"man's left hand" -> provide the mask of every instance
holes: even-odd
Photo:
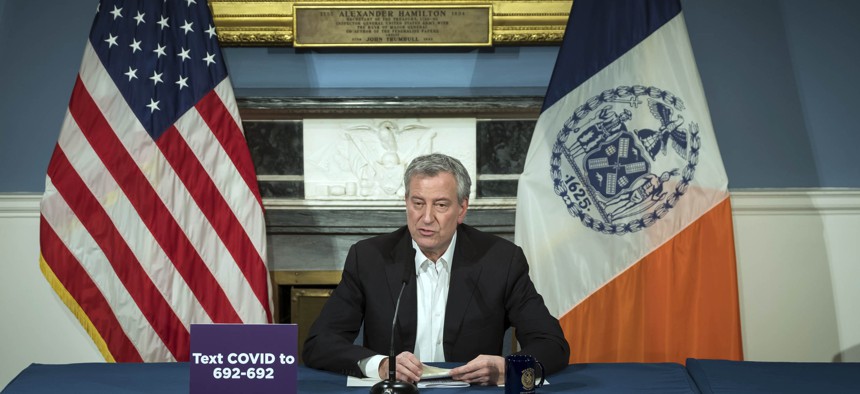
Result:
[[[477,384],[485,386],[490,385],[499,385],[504,383],[505,364],[505,360],[502,356],[488,355],[480,355],[463,366],[452,369],[450,373],[454,380],[463,381],[472,384]]]

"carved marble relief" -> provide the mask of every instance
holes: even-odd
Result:
[[[390,119],[307,119],[303,120],[304,136],[304,179],[306,200],[402,200],[404,196],[403,174],[408,163],[417,156],[435,152],[440,152],[459,158],[463,163],[476,183],[476,120],[472,118],[454,118]]]

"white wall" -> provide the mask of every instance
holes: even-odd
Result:
[[[860,237],[860,190],[771,190],[734,192],[732,197],[739,278],[744,351],[746,360],[769,361],[860,361],[860,256],[856,252]],[[7,195],[0,195],[0,340],[0,388],[4,386],[29,363],[62,363],[102,361],[101,356],[67,308],[60,302],[38,269],[38,195]]]
[[[76,319],[56,295],[39,270],[39,195],[0,195],[0,320],[0,388],[4,386],[30,363],[66,363],[104,361],[100,354]]]
[[[747,191],[734,193],[732,198],[741,306],[744,352],[746,360],[769,361],[860,361],[860,256],[857,252],[860,241],[860,190],[832,190],[824,191],[780,190],[776,191]]]

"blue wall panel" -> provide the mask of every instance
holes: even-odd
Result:
[[[860,104],[860,77],[856,72],[860,59],[860,25],[851,20],[860,14],[860,2],[841,0],[811,2],[796,0],[683,0],[690,36],[701,74],[731,188],[860,187],[860,167],[854,153],[860,141],[856,125],[856,109]],[[557,51],[555,46],[481,48],[477,49],[313,50],[286,48],[226,48],[225,55],[237,93],[249,88],[340,89],[412,89],[416,91],[439,88],[468,93],[473,88],[541,94],[548,82]],[[8,0],[0,2],[0,192],[43,192],[45,170],[57,138],[97,1],[90,0],[43,2]]]

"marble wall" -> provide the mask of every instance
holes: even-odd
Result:
[[[245,133],[258,176],[259,185],[264,198],[301,200],[305,198],[304,181],[303,120],[252,120],[244,122]],[[473,180],[477,187],[477,198],[500,198],[516,196],[517,178],[522,171],[526,155],[536,119],[478,119],[476,125],[475,144],[477,165],[477,180]]]

